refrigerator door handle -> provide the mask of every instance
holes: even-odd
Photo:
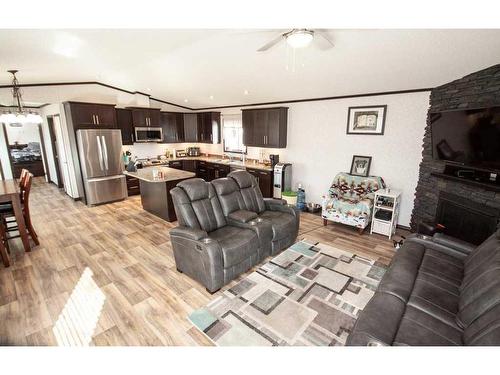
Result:
[[[104,165],[106,170],[110,169],[109,168],[108,163],[108,155],[106,141],[105,136],[101,136],[102,140],[104,160]]]
[[[98,150],[99,163],[101,170],[104,170],[103,161],[102,147],[100,141],[99,136],[96,136],[96,138]]]

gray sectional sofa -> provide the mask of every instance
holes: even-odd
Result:
[[[347,345],[365,346],[390,345],[423,345],[427,346],[450,345],[500,345],[500,228],[498,231],[477,247],[445,235],[437,234],[432,237],[415,236],[407,240],[393,259],[390,267],[379,284],[377,291],[360,315],[347,341]]]
[[[196,178],[183,181],[170,191],[178,220],[179,226],[171,230],[170,234],[177,270],[186,274],[204,285],[209,292],[213,293],[238,276],[264,260],[267,256],[275,254],[294,243],[298,234],[300,216],[298,211],[293,207],[286,205],[284,200],[264,199],[255,178],[244,170],[230,173],[227,177],[208,182],[200,178]]]

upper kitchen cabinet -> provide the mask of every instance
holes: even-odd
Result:
[[[121,130],[122,140],[122,145],[133,145],[134,141],[134,132],[132,115],[132,111],[128,109],[121,109],[117,108],[116,113],[117,126]]]
[[[199,142],[199,136],[198,127],[197,114],[193,113],[184,113],[183,115],[184,131],[184,141],[187,142]]]
[[[176,112],[161,112],[160,117],[160,124],[162,128],[163,136],[163,143],[177,143],[185,141],[184,132],[184,114]]]
[[[197,113],[198,131],[198,142],[218,144],[221,143],[221,119],[220,112],[203,112]]]
[[[287,123],[288,107],[276,107],[272,108],[246,109],[242,110],[243,142],[246,146],[274,148],[285,148],[287,144]]]
[[[82,128],[86,129],[101,128],[116,128],[117,124],[115,110],[115,105],[80,102],[65,102],[64,105],[67,121],[71,121],[75,130]]]
[[[151,108],[135,107],[126,107],[132,111],[133,123],[133,127],[160,127],[160,109]]]

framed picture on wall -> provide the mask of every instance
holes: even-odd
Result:
[[[376,106],[350,107],[348,108],[347,129],[347,134],[384,135],[385,120],[387,109],[387,105],[380,105]]]
[[[352,161],[350,173],[352,175],[366,177],[369,175],[372,157],[370,156],[364,156],[354,155]]]

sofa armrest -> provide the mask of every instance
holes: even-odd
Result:
[[[257,218],[258,217],[257,213],[251,211],[245,210],[238,210],[229,214],[227,218],[233,221],[241,223],[247,223],[252,220]]]
[[[277,205],[286,205],[286,201],[284,199],[270,198],[264,198],[264,202],[266,207],[266,209],[270,209],[269,207]]]
[[[299,217],[300,212],[296,207],[296,206],[285,204],[287,203],[281,204],[283,203],[275,204],[271,202],[270,203],[266,203],[266,210],[273,211],[285,212],[295,216],[295,217]]]
[[[383,346],[392,345],[398,330],[400,322],[405,311],[406,305],[401,299],[393,295],[381,292],[376,292],[360,314],[346,342],[346,346]]]
[[[206,287],[212,293],[221,288],[224,284],[224,267],[222,250],[218,241],[203,236],[208,233],[200,230],[179,227],[171,230],[170,235],[177,270],[183,272],[192,278],[198,281]]]
[[[461,252],[468,255],[477,247],[472,244],[462,240],[446,235],[442,233],[436,233],[432,238],[433,242],[449,247],[453,249]]]
[[[194,229],[186,227],[175,227],[177,228],[173,228],[170,232],[170,236],[171,235],[177,236],[197,241],[208,237],[208,235],[206,231],[199,229]]]

